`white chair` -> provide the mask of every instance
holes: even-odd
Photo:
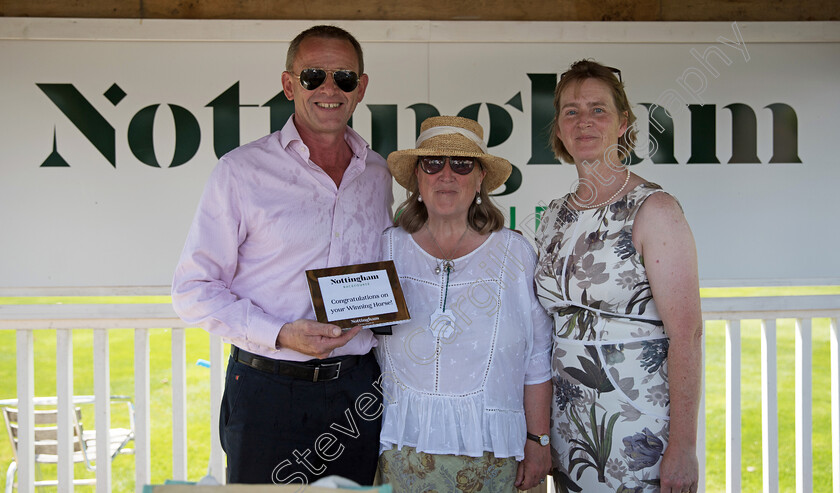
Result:
[[[38,408],[34,411],[35,459],[36,466],[43,463],[58,464],[57,448],[57,409],[55,396],[35,399],[35,403]],[[73,415],[73,463],[83,462],[87,470],[96,471],[97,452],[95,430],[84,430],[81,409],[76,406]],[[134,439],[134,409],[130,398],[125,396],[112,396],[112,401],[124,401],[129,415],[129,428],[110,428],[109,460],[113,460],[119,454],[134,454],[133,449],[125,448],[127,444]],[[2,408],[7,430],[14,454],[14,458],[7,471],[5,492],[11,493],[15,485],[18,457],[18,408],[7,406]],[[57,486],[57,480],[37,480],[34,486]],[[74,403],[94,402],[93,396],[74,396]],[[74,484],[95,484],[95,478],[74,479]]]

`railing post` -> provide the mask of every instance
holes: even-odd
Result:
[[[211,366],[210,370],[210,393],[211,421],[210,426],[211,434],[209,474],[222,484],[226,483],[225,455],[221,447],[219,431],[220,408],[223,390],[225,361],[223,361],[223,344],[220,337],[211,333],[209,337]]]
[[[185,328],[172,328],[172,335],[172,450],[172,462],[173,468],[172,477],[176,480],[187,480],[187,441],[186,382],[186,347]]]
[[[147,328],[136,328],[134,334],[134,366],[135,400],[135,489],[136,493],[142,493],[144,485],[151,483],[150,399],[150,355],[149,332]]]
[[[65,330],[57,329],[56,334],[56,385],[57,407],[57,454],[58,458],[57,469],[57,492],[62,493],[68,493],[74,491],[74,463],[73,459],[74,453],[74,423],[75,405],[73,401],[74,390],[73,373],[73,355],[72,330]]]
[[[762,435],[763,493],[778,493],[779,487],[778,462],[778,416],[777,393],[777,360],[776,319],[764,319],[761,323],[761,337],[762,413]]]
[[[795,426],[796,460],[796,492],[801,493],[810,493],[812,489],[812,418],[811,414],[812,402],[812,348],[811,319],[801,319],[797,318],[795,330]]]
[[[830,319],[830,345],[831,397],[832,457],[832,467],[833,489],[833,493],[840,493],[840,333],[838,329],[837,317]]]
[[[726,327],[726,405],[726,493],[741,493],[741,407],[740,396],[741,360],[741,343],[740,320],[726,320]]]
[[[18,414],[19,433],[18,437],[17,472],[19,491],[29,492],[34,491],[34,365],[33,333],[31,330],[19,329],[16,333],[17,382]]]
[[[96,493],[109,493],[112,485],[112,468],[109,456],[110,444],[110,428],[111,424],[110,415],[110,373],[109,350],[109,338],[108,329],[93,329],[94,351],[94,383],[95,405],[96,445]]]

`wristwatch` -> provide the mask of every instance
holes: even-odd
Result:
[[[537,435],[527,432],[526,433],[527,438],[538,443],[542,446],[546,446],[550,444],[550,439],[548,434]]]

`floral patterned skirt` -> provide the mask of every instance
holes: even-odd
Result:
[[[429,492],[479,492],[490,493],[503,492],[507,493],[518,491],[514,486],[517,469],[517,462],[515,458],[496,458],[491,452],[485,452],[482,457],[473,457],[453,455],[431,454],[416,451],[414,447],[403,446],[401,450],[394,448],[381,453],[379,460],[379,471],[382,482],[391,485],[394,492],[424,493]]]
[[[552,367],[554,390],[551,439],[556,491],[611,492],[659,492],[659,465],[669,436],[669,393],[667,371],[668,340],[659,336],[621,342],[593,342],[568,341],[555,337]]]

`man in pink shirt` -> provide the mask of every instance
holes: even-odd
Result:
[[[176,271],[172,289],[173,306],[181,318],[221,337],[232,344],[220,419],[221,442],[228,459],[227,481],[233,483],[310,483],[320,476],[336,474],[370,485],[376,468],[381,410],[380,372],[371,350],[377,343],[370,330],[357,327],[343,333],[337,326],[315,322],[304,270],[380,260],[379,234],[391,224],[392,188],[386,162],[347,124],[368,85],[361,48],[352,34],[333,26],[316,26],[299,34],[290,44],[282,80],[285,97],[294,101],[295,113],[281,130],[242,146],[223,156],[208,180]]]

